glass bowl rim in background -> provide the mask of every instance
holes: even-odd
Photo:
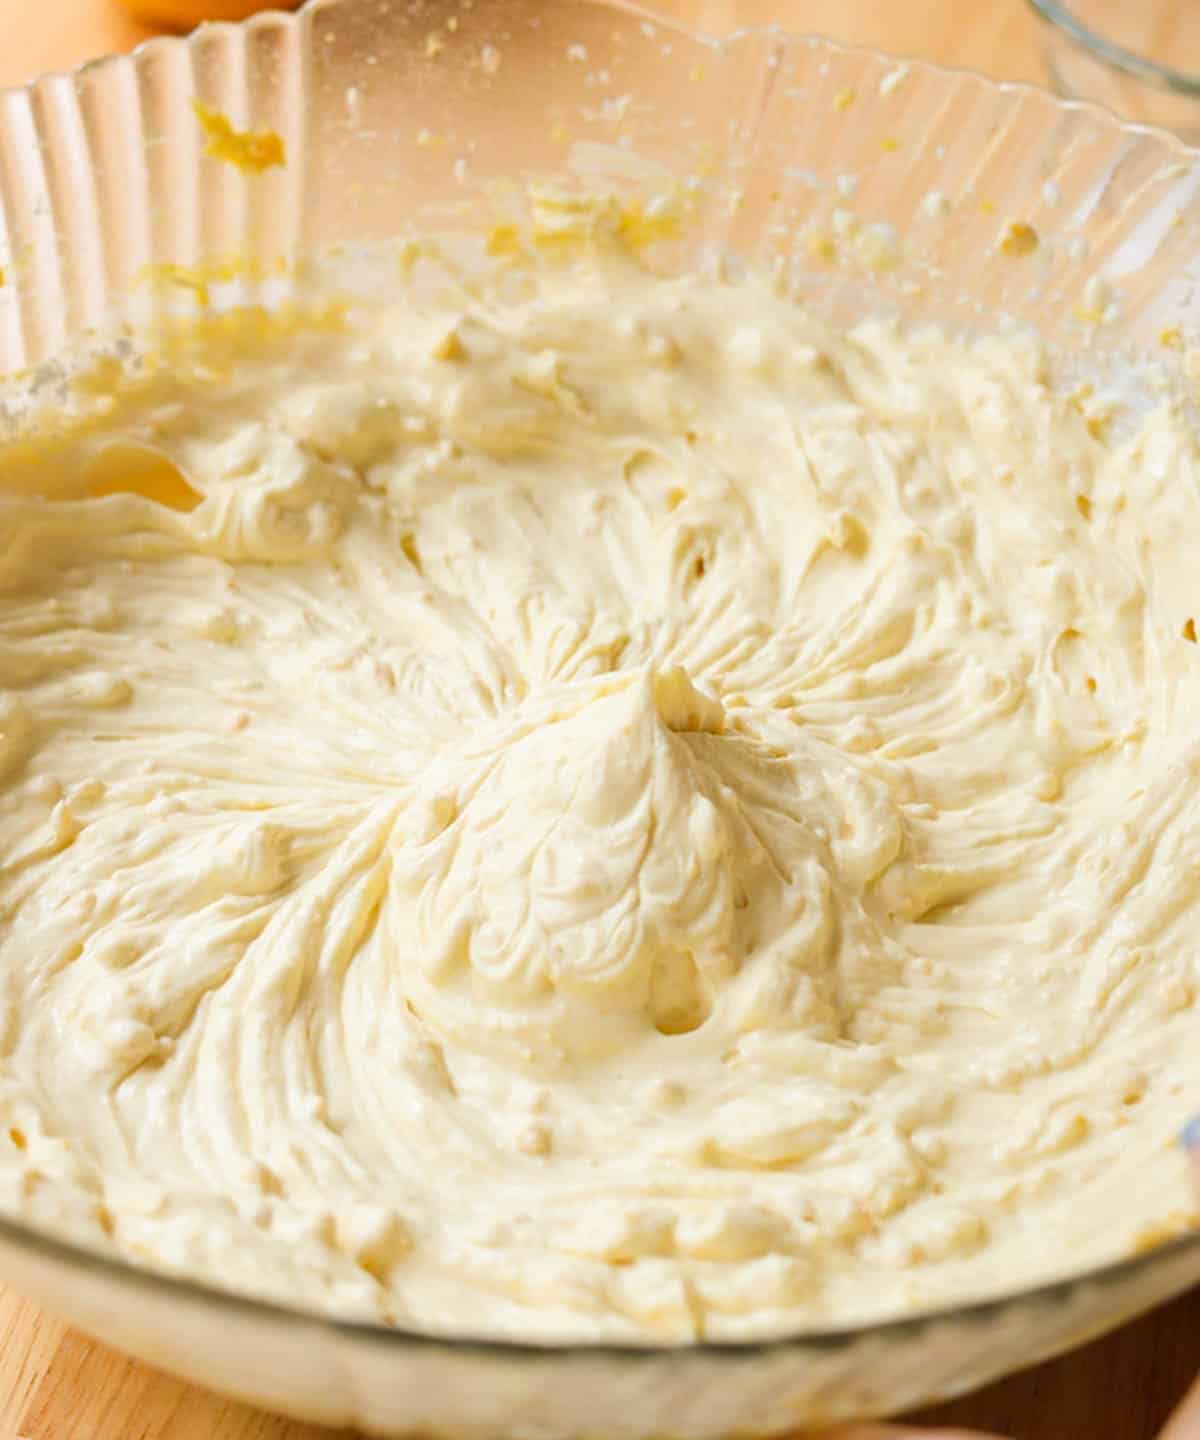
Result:
[[[1084,52],[1139,81],[1159,89],[1200,100],[1200,72],[1190,73],[1156,61],[1124,46],[1100,33],[1074,13],[1070,0],[1027,0],[1030,6],[1039,18]]]

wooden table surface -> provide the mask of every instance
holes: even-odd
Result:
[[[133,1363],[70,1330],[14,1294],[0,1289],[0,1440],[324,1440],[333,1440],[329,1432],[267,1416],[180,1384]],[[1200,1292],[1072,1356],[1017,1377],[929,1416],[943,1423],[995,1431],[1016,1440],[1150,1440],[1200,1365]],[[1040,80],[1043,76],[1037,24],[1020,0],[782,0],[657,0],[657,8],[698,18],[712,29],[769,20],[903,53],[918,53],[1006,78]],[[124,15],[114,0],[0,0],[0,86],[25,80],[38,72],[71,66],[93,55],[133,45],[151,32]]]

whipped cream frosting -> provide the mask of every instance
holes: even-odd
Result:
[[[963,339],[877,320],[838,330],[759,280],[662,279],[600,236],[569,258],[503,261],[494,279],[298,325],[215,324],[55,443],[0,452],[0,1202],[10,1213],[144,1262],[302,1305],[427,1329],[562,1339],[734,1337],[866,1319],[1009,1289],[1121,1255],[1193,1221],[1177,1133],[1200,1093],[1199,480],[1195,434],[1168,393],[1122,435],[1086,391],[1060,392],[1038,343],[1015,335]]]

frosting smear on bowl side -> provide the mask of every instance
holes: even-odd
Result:
[[[0,449],[0,1198],[7,1212],[132,1258],[289,1302],[409,1326],[546,1339],[733,1337],[868,1319],[1004,1290],[1113,1258],[1195,1222],[1176,1134],[1200,1092],[1199,473],[1196,439],[1170,397],[1119,439],[1081,396],[1056,391],[1040,347],[1016,336],[967,340],[877,321],[837,330],[758,280],[657,279],[601,231],[568,260],[513,261],[495,282],[276,329],[244,315],[212,323],[90,421],[41,446]]]

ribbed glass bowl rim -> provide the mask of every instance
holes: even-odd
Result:
[[[1200,99],[1200,73],[1193,74],[1156,62],[1109,39],[1078,18],[1065,3],[1055,0],[1027,0],[1035,13],[1048,24],[1064,34],[1069,41],[1116,69],[1156,88]]]
[[[1190,1251],[1200,1252],[1200,1232],[1182,1234],[1142,1253],[1050,1279],[1035,1286],[1018,1287],[954,1305],[943,1305],[845,1325],[789,1330],[759,1338],[648,1343],[566,1340],[562,1342],[413,1329],[339,1316],[318,1309],[261,1298],[166,1270],[142,1266],[51,1234],[0,1213],[0,1248],[8,1243],[42,1259],[132,1287],[273,1324],[298,1324],[319,1328],[358,1342],[527,1359],[593,1357],[651,1361],[678,1354],[733,1358],[781,1353],[791,1349],[835,1349],[867,1338],[900,1339],[943,1325],[982,1324],[1016,1306],[1064,1304],[1078,1289],[1117,1286],[1146,1269]],[[875,47],[844,44],[817,34],[789,30],[783,24],[739,27],[718,38],[628,0],[587,0],[590,4],[631,15],[678,36],[723,50],[749,36],[765,33],[821,47],[833,58],[896,60]],[[307,0],[295,12],[263,11],[241,22],[212,22],[185,36],[156,36],[135,47],[134,56],[194,45],[197,37],[215,28],[242,31],[266,25],[299,25],[307,12],[335,10],[354,0]],[[1200,157],[1200,151],[1163,129],[1125,121],[1099,103],[1054,98],[1063,111],[1090,114],[1120,134],[1153,135],[1167,153]],[[944,65],[918,57],[904,57],[905,63],[933,80],[964,77],[992,92],[1019,95],[1043,89],[1025,82],[996,80],[970,68]],[[1046,19],[1072,30],[1071,18],[1051,0],[1028,0]],[[19,85],[0,88],[0,95],[27,93],[58,74],[51,72]],[[123,57],[102,55],[65,73],[67,80]],[[1091,34],[1075,24],[1076,37],[1086,42]]]

